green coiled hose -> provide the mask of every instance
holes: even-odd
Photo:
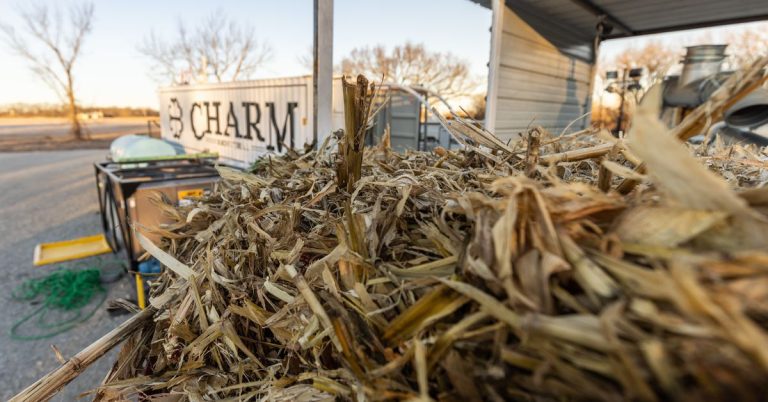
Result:
[[[12,297],[17,300],[40,303],[40,307],[16,322],[10,329],[10,338],[18,340],[33,340],[49,338],[69,330],[92,316],[104,301],[107,294],[100,281],[100,271],[96,269],[74,269],[55,271],[43,277],[28,280],[13,290]],[[36,317],[35,325],[41,332],[31,335],[21,335],[18,330],[22,325]],[[66,317],[48,322],[49,313],[54,310],[66,312]],[[93,308],[83,311],[96,294],[100,294],[100,298]]]

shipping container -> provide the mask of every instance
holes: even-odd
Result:
[[[221,163],[242,168],[246,168],[257,159],[267,154],[283,154],[289,149],[301,150],[315,141],[313,133],[312,76],[293,77],[224,83],[186,85],[159,89],[161,132],[162,138],[173,143],[187,153],[217,152]],[[375,126],[368,134],[367,143],[375,145],[387,126],[391,128],[391,146],[398,151],[409,149],[427,149],[437,144],[438,140],[427,135],[426,114],[418,100],[406,92],[384,85],[379,93],[379,99],[375,102],[378,114],[373,121]],[[332,101],[332,132],[318,134],[317,145],[323,142],[328,135],[344,127],[344,116],[341,77],[336,77],[333,82]],[[378,108],[382,101],[384,107]]]
[[[288,148],[301,149],[304,145],[313,143],[312,110],[312,76],[296,77],[210,84],[198,84],[163,88],[159,90],[161,130],[162,138],[179,145],[188,153],[209,151],[218,153],[222,163],[244,167],[262,155],[269,153],[283,154]]]

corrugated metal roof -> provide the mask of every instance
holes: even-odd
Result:
[[[568,1],[558,0],[516,0],[512,2],[508,0],[506,5],[535,30],[564,53],[591,62],[591,46],[594,36],[594,23],[587,20],[578,13],[578,7]],[[582,26],[569,16],[577,16],[583,20]],[[590,30],[584,29],[586,25],[591,26]],[[514,7],[509,5],[514,2]]]
[[[506,5],[514,11],[556,45],[566,51],[590,43],[595,34],[595,27],[603,14],[615,29],[607,38],[623,37],[753,21],[768,20],[768,0],[582,0],[506,0]],[[486,7],[490,7],[490,0],[471,0]]]
[[[708,26],[750,21],[768,19],[768,1],[764,0],[678,0],[674,1],[662,0],[628,1],[624,0],[591,0],[594,4],[624,23],[632,31],[618,34],[631,35],[669,31]]]

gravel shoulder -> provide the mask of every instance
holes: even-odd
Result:
[[[69,124],[65,119],[45,118],[0,118],[0,152],[54,151],[88,149],[107,149],[113,139],[128,134],[144,134],[148,133],[147,118],[111,118],[94,121],[83,122],[85,140],[76,140],[71,137]],[[159,129],[153,126],[152,134],[158,135]]]
[[[34,305],[11,298],[11,291],[25,280],[43,275],[64,267],[97,267],[114,272],[120,268],[120,259],[109,254],[73,262],[34,267],[32,261],[34,247],[37,243],[70,239],[99,233],[101,229],[99,220],[97,196],[93,174],[93,163],[104,159],[106,150],[73,150],[69,151],[0,153],[0,270],[5,289],[0,295],[0,299],[5,307],[5,313],[0,318],[0,378],[4,379],[0,391],[0,400],[6,400],[51,370],[59,366],[51,347],[56,344],[65,358],[70,357],[124,321],[128,316],[110,316],[102,305],[93,316],[73,329],[48,339],[33,341],[16,341],[8,336],[14,322],[36,309]],[[98,361],[52,400],[57,401],[74,401],[81,394],[98,385],[111,366],[112,356],[106,356]],[[133,288],[130,279],[124,276],[116,282],[105,285],[108,299],[119,297],[133,297]]]

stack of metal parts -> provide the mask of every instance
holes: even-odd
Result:
[[[721,70],[725,58],[727,45],[699,45],[688,47],[686,55],[682,60],[683,68],[680,76],[670,76],[664,83],[664,104],[663,116],[668,125],[675,126],[691,110],[705,103],[710,97],[735,72]],[[721,121],[712,121],[708,132],[700,133],[699,141],[703,141],[705,136],[713,140],[717,134],[730,142],[744,142],[764,146],[768,145],[768,138],[753,131],[758,128],[768,124],[768,90],[761,87],[753,91],[726,111]]]

